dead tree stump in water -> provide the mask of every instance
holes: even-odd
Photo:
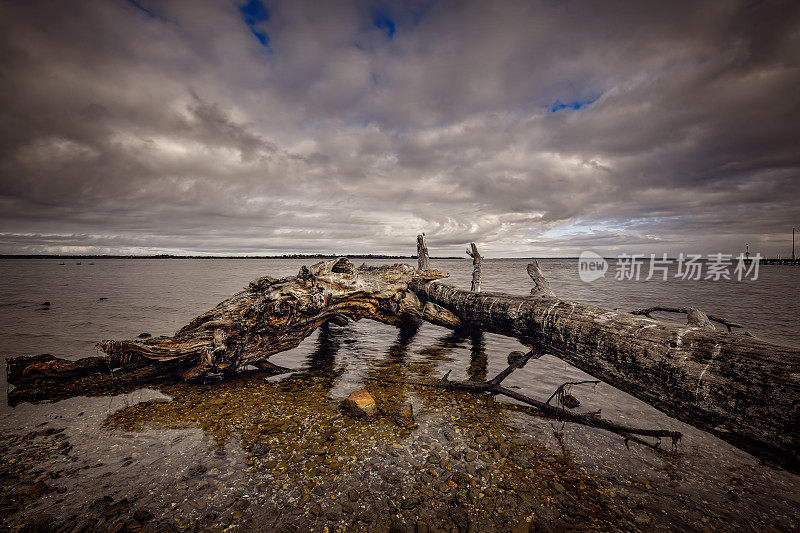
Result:
[[[471,290],[473,292],[480,292],[481,288],[482,262],[483,257],[480,254],[475,243],[471,243],[471,248],[466,251],[469,256],[473,258],[473,268]]]
[[[417,236],[417,248],[418,266],[418,270],[423,271],[429,270],[429,256],[424,232]]]

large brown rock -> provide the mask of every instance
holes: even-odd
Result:
[[[341,406],[343,411],[350,416],[357,419],[370,420],[376,419],[379,415],[377,406],[373,398],[367,390],[361,390],[351,394],[342,402]]]

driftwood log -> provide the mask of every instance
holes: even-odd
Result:
[[[191,321],[172,337],[102,342],[97,346],[108,355],[71,362],[50,356],[10,358],[7,365],[8,382],[17,387],[12,393],[28,398],[45,397],[69,384],[90,387],[93,383],[132,382],[166,376],[190,380],[251,365],[279,372],[268,360],[271,355],[296,346],[322,324],[366,318],[396,325],[412,317],[453,329],[481,330],[517,338],[540,353],[549,353],[683,421],[710,432],[762,458],[770,459],[796,471],[800,468],[800,350],[765,342],[752,337],[715,330],[701,311],[691,309],[688,325],[680,325],[557,298],[536,261],[527,267],[535,286],[528,296],[467,291],[437,281],[448,274],[430,270],[425,237],[418,236],[419,269],[401,264],[355,268],[345,257],[302,268],[297,276],[278,279],[263,276],[243,291]],[[504,394],[514,398],[514,391],[502,390]]]
[[[325,322],[344,323],[349,319],[368,318],[397,326],[404,317],[413,316],[453,328],[459,322],[447,312],[431,304],[425,305],[407,293],[408,284],[415,279],[429,281],[447,276],[447,274],[429,270],[422,271],[400,264],[372,267],[364,265],[357,269],[345,257],[301,268],[297,276],[278,279],[263,277],[251,282],[247,288],[191,321],[173,336],[128,340],[104,340],[96,346],[108,355],[70,361],[47,355],[9,359],[7,366],[8,382],[19,387],[46,387],[100,373],[114,373],[119,380],[131,373],[174,375],[189,380],[212,374],[230,372],[248,365],[273,367],[268,360],[271,355],[293,348]]]
[[[707,431],[759,457],[770,459],[793,470],[800,470],[800,349],[763,342],[753,337],[717,331],[701,311],[692,309],[687,325],[672,324],[649,318],[557,298],[542,274],[537,262],[527,267],[535,286],[530,297],[495,293],[473,293],[446,284],[414,281],[410,287],[421,299],[449,311],[473,328],[514,337],[540,351],[551,354],[680,420]]]

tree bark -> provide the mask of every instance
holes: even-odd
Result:
[[[473,293],[442,283],[412,282],[411,287],[421,299],[450,311],[467,325],[480,330],[515,337],[537,349],[554,355],[678,419],[707,431],[757,456],[774,460],[794,470],[800,469],[800,349],[763,342],[753,337],[712,330],[705,320],[693,313],[685,326],[671,324],[644,317],[560,299],[554,296],[536,263],[527,267],[537,285],[531,297],[494,293]]]

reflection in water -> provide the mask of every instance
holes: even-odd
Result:
[[[268,501],[286,502],[286,513],[270,520],[293,520],[310,530],[343,511],[339,506],[328,512],[325,502],[340,501],[355,490],[373,515],[346,515],[365,530],[387,529],[376,524],[402,513],[414,521],[421,516],[436,516],[444,528],[452,527],[451,509],[463,509],[478,529],[510,530],[509,517],[531,518],[554,517],[567,508],[572,517],[585,517],[601,528],[625,527],[631,523],[617,506],[617,494],[600,479],[590,475],[566,448],[555,454],[540,445],[524,409],[504,405],[487,396],[408,384],[441,376],[444,369],[465,368],[470,380],[487,379],[486,337],[448,332],[435,339],[430,329],[421,334],[419,323],[410,322],[397,329],[395,341],[384,350],[365,350],[356,343],[360,334],[355,327],[322,326],[316,339],[306,342],[306,370],[274,377],[262,372],[249,372],[208,385],[172,384],[160,388],[173,399],[167,402],[150,401],[126,407],[106,417],[103,428],[145,434],[151,429],[200,428],[219,455],[242,446],[252,467],[248,474]],[[335,391],[343,383],[354,386],[343,395],[362,385],[374,396],[382,413],[389,413],[402,403],[412,402],[419,426],[415,428],[399,428],[388,415],[373,422],[355,421],[341,414]],[[399,511],[391,502],[412,501]],[[563,445],[561,432],[555,435]]]
[[[348,328],[336,327],[332,328],[327,322],[321,325],[319,329],[319,334],[316,340],[314,349],[309,352],[307,359],[307,365],[315,374],[321,377],[328,376],[331,380],[329,390],[333,388],[336,379],[341,372],[337,374],[335,370],[336,355],[339,351],[342,341],[347,335],[350,330]]]
[[[488,359],[486,349],[485,337],[483,332],[478,331],[471,334],[471,340],[470,363],[467,372],[469,379],[473,381],[483,381],[487,380],[488,366]]]
[[[410,346],[414,340],[421,326],[420,320],[410,319],[401,322],[396,339],[387,350],[387,356],[371,365],[365,373],[367,377],[367,388],[375,399],[379,407],[386,413],[393,413],[399,406],[408,402],[407,390],[408,386],[401,382],[409,379],[409,364],[406,358]],[[410,433],[408,429],[404,428],[404,434]]]
[[[295,520],[299,530],[321,530],[329,516],[357,517],[346,505],[350,489],[358,490],[358,506],[388,520],[436,517],[430,529],[450,529],[449,510],[466,507],[476,529],[512,530],[503,517],[532,517],[537,524],[563,513],[593,527],[603,527],[608,505],[637,516],[637,523],[624,522],[615,529],[736,530],[744,526],[787,531],[798,525],[798,477],[774,470],[698,431],[687,428],[680,454],[667,454],[634,444],[628,449],[618,436],[569,424],[555,438],[551,426],[520,408],[502,407],[490,397],[386,382],[436,379],[451,369],[457,378],[484,379],[505,368],[505,354],[520,347],[516,341],[490,334],[476,338],[448,332],[430,325],[405,324],[401,330],[363,320],[343,328],[326,326],[295,351],[280,355],[287,366],[308,370],[277,377],[255,371],[201,386],[163,383],[154,386],[174,400],[126,407],[105,418],[123,399],[117,396],[111,409],[95,399],[15,408],[15,420],[30,412],[30,422],[19,435],[0,435],[3,465],[33,473],[54,487],[67,479],[79,480],[94,495],[115,495],[119,487],[146,485],[153,498],[136,501],[158,516],[167,514],[191,530],[208,509],[211,493],[226,501],[234,491],[252,503],[244,515],[278,502],[283,515],[256,518],[257,530]],[[69,269],[41,260],[0,263],[7,290],[1,353],[47,352],[74,357],[92,355],[97,339],[134,337],[140,333],[168,334],[265,272],[275,276],[296,274],[302,260],[202,261],[98,260],[96,267]],[[694,305],[748,324],[763,337],[796,344],[797,275],[791,269],[767,268],[758,283],[621,283],[606,278],[587,285],[577,278],[574,261],[546,261],[549,283],[564,297],[610,308],[644,308],[655,300],[669,306]],[[610,419],[669,428],[676,423],[611,387],[579,390],[585,409],[600,409]],[[399,402],[412,401],[419,428],[399,429],[387,417],[372,423],[353,421],[339,414],[339,400],[364,385],[386,410]],[[508,384],[543,400],[562,382],[589,377],[547,355],[509,376]],[[485,286],[513,293],[529,291],[524,261],[490,261],[484,272]],[[85,508],[88,492],[50,492],[12,516],[14,528],[49,505],[57,505],[60,518]],[[59,446],[55,436],[38,433],[65,426],[74,449],[63,461],[83,461],[56,471],[38,452]],[[471,265],[453,260],[437,264],[453,274],[450,283],[468,287]],[[241,521],[227,500],[214,527],[238,526]],[[210,472],[187,480],[179,467],[189,461],[208,466]],[[47,314],[13,301],[56,301]],[[241,470],[240,482],[225,481],[214,467]],[[605,485],[602,494],[583,467],[600,474]],[[547,452],[547,445],[565,444],[569,454]],[[81,405],[71,420],[60,416],[69,405]],[[375,520],[363,530],[387,530]],[[196,431],[168,431],[177,428],[200,428]],[[212,455],[227,446],[227,456]],[[205,442],[185,436],[203,434]],[[39,421],[51,424],[32,431]],[[441,462],[427,461],[434,452]],[[101,431],[95,422],[106,418]],[[390,505],[407,502],[401,510]]]

